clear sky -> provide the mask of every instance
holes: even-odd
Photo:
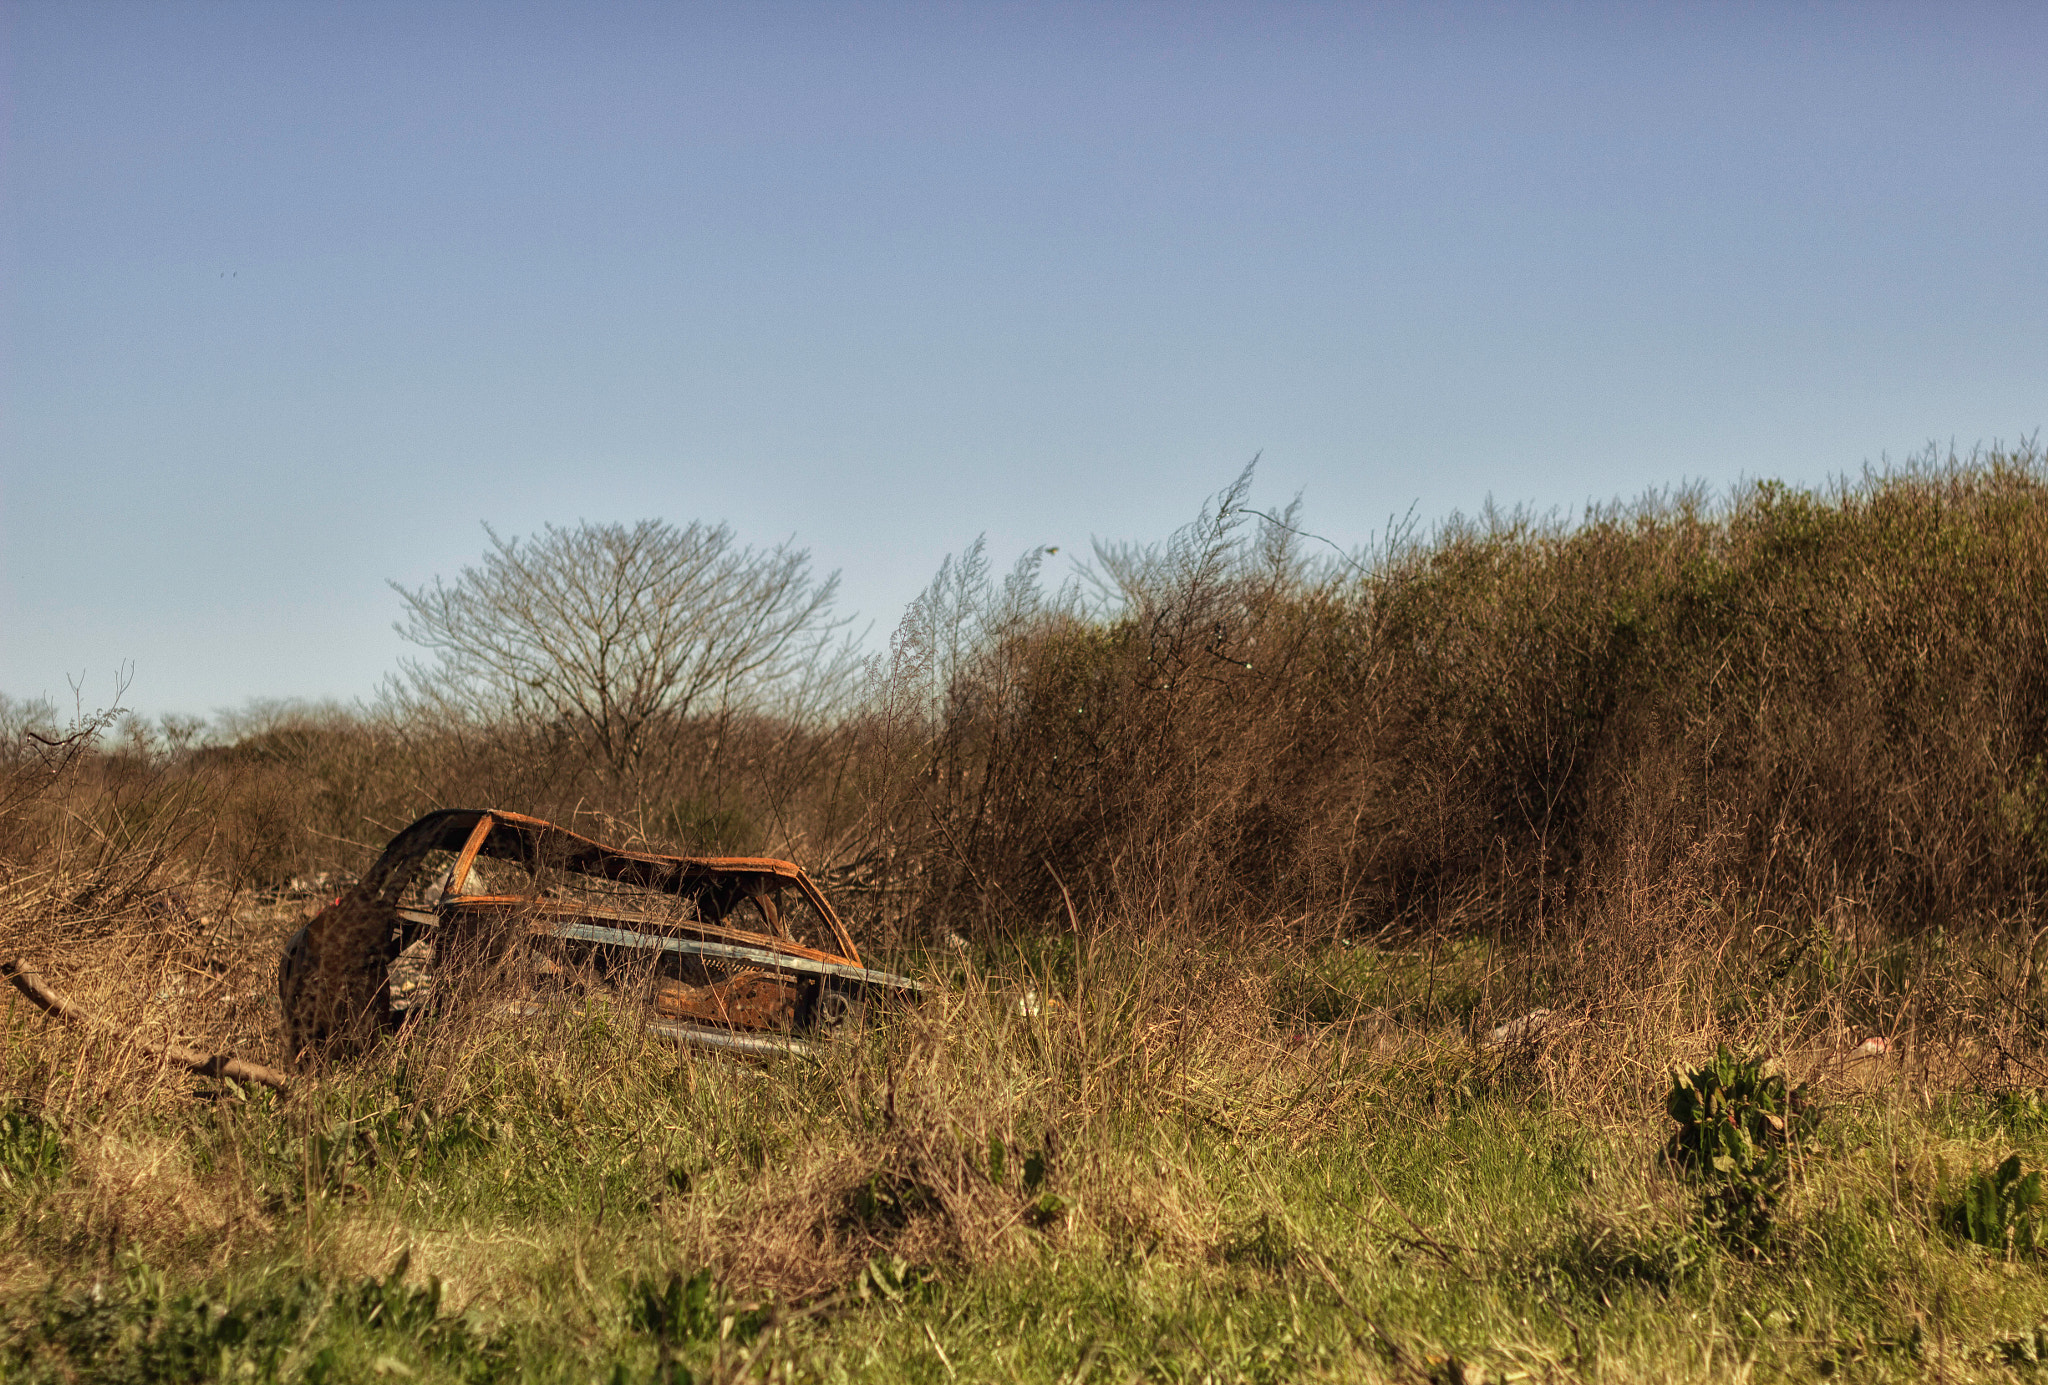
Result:
[[[0,693],[68,697],[66,678],[134,665],[133,707],[202,714],[252,698],[366,695],[402,653],[388,578],[415,585],[477,558],[484,520],[511,534],[578,519],[725,519],[755,543],[794,538],[843,575],[846,604],[884,633],[943,558],[985,531],[999,563],[1032,545],[1162,537],[1261,451],[1260,499],[1304,493],[1309,526],[1350,546],[1411,508],[1426,522],[1487,499],[1567,508],[1689,479],[1812,481],[1924,447],[2026,437],[2048,423],[2048,10],[2034,4],[865,4],[9,3],[0,21]]]

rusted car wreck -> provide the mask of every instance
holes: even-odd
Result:
[[[312,918],[287,944],[278,979],[289,1047],[299,1062],[345,1059],[417,1016],[481,1002],[516,1015],[548,997],[602,991],[639,1016],[648,1030],[689,1045],[755,1054],[798,1051],[850,1024],[882,999],[918,996],[916,981],[866,967],[841,920],[803,869],[788,861],[766,858],[668,856],[613,848],[542,820],[500,810],[452,809],[427,814],[397,834],[355,887]]]

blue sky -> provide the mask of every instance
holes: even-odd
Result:
[[[415,585],[476,559],[485,535],[584,519],[723,519],[760,544],[792,537],[844,576],[845,605],[884,633],[943,558],[985,531],[999,561],[1034,545],[1162,537],[1259,452],[1261,499],[1303,494],[1310,527],[1350,546],[1411,509],[1425,522],[1493,499],[1566,509],[1691,479],[1812,481],[1924,447],[2030,436],[2048,417],[2048,8],[2036,5],[1141,5],[16,3],[0,12],[0,693],[59,696],[83,672],[90,700],[128,662],[137,709],[204,713],[253,698],[367,695],[402,653],[389,579]]]

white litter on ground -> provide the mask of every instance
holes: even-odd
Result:
[[[1532,1038],[1548,1024],[1552,1013],[1547,1009],[1538,1009],[1526,1015],[1507,1022],[1491,1030],[1482,1042],[1481,1047],[1491,1048],[1503,1046]]]

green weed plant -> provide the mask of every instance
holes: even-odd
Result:
[[[1769,1237],[1789,1179],[1792,1156],[1815,1120],[1805,1087],[1794,1087],[1761,1056],[1736,1054],[1723,1045],[1709,1064],[1676,1075],[1665,1103],[1668,1114],[1677,1125],[1666,1144],[1666,1157],[1698,1185],[1703,1217],[1712,1228],[1733,1243],[1757,1248]]]
[[[1960,1239],[2009,1257],[2039,1255],[2044,1247],[2043,1219],[2048,1210],[2048,1194],[2044,1194],[2043,1173],[2037,1169],[2028,1170],[2017,1152],[1993,1167],[1972,1174],[1957,1198],[1940,1208],[1940,1221],[1944,1228]]]

